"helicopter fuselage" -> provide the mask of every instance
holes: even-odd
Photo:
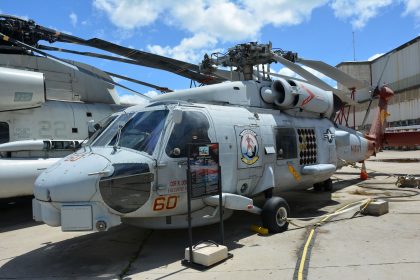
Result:
[[[37,176],[49,166],[63,157],[75,151],[80,143],[89,136],[88,129],[88,122],[97,122],[127,106],[120,106],[114,87],[105,82],[83,72],[77,67],[86,67],[100,77],[109,78],[107,74],[94,67],[71,61],[64,63],[31,54],[12,54],[0,52],[0,81],[2,85],[0,103],[0,198],[6,198],[29,195],[33,195],[33,184]]]
[[[106,230],[123,222],[150,228],[181,228],[187,226],[187,177],[187,143],[218,143],[219,147],[224,213],[226,218],[235,210],[258,212],[253,206],[251,197],[274,188],[284,191],[305,189],[328,179],[342,164],[364,160],[370,156],[369,143],[360,133],[350,129],[337,126],[327,118],[321,116],[313,117],[306,115],[296,117],[294,112],[288,114],[278,109],[247,106],[234,106],[227,104],[210,104],[158,100],[150,105],[132,107],[116,115],[114,120],[83,148],[58,162],[41,174],[36,181],[34,190],[35,196],[33,203],[35,219],[53,226],[61,226],[64,231],[85,230]],[[193,227],[218,222],[218,216],[215,212],[216,201],[213,196],[192,201]]]
[[[61,158],[76,151],[83,140],[88,137],[88,123],[101,120],[111,113],[119,110],[121,106],[106,104],[88,104],[79,102],[57,101],[48,100],[38,107],[0,112],[0,178],[1,182],[0,189],[0,198],[6,198],[33,194],[33,184],[36,178],[41,172]]]

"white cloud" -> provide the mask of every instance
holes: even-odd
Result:
[[[279,0],[275,1],[269,0],[261,0],[257,1],[253,0],[243,0],[243,2],[248,9],[254,11],[252,15],[259,17],[264,24],[272,24],[276,26],[294,25],[299,24],[306,20],[309,20],[312,12],[315,8],[322,6],[328,2],[328,0],[311,0],[299,1]]]
[[[390,5],[393,3],[393,0],[333,0],[331,3],[331,7],[334,11],[335,17],[345,20],[350,20],[351,23],[354,29],[360,29],[364,27],[370,19],[378,15],[381,9]]]
[[[158,0],[151,1],[129,0],[94,0],[93,4],[95,8],[105,13],[113,24],[125,31],[131,31],[136,28],[141,28],[149,26],[158,20],[166,24],[185,31],[191,35],[174,46],[148,45],[147,49],[153,53],[191,62],[199,62],[204,53],[211,53],[215,51],[215,46],[220,42],[229,42],[249,40],[257,40],[261,29],[266,25],[282,26],[287,25],[295,25],[309,19],[313,9],[325,4],[328,0],[315,0],[295,1],[279,0],[275,1],[267,0],[256,1],[252,0],[241,0],[237,2],[233,2],[226,0],[188,0],[180,1]]]
[[[214,37],[209,36],[204,33],[199,33],[190,38],[184,38],[178,46],[172,47],[167,46],[163,47],[158,45],[148,45],[147,48],[150,52],[160,55],[164,56],[168,56],[179,60],[193,62],[198,62],[201,60],[205,52],[215,52],[215,50],[210,51],[210,49],[216,45],[217,41]]]
[[[122,104],[136,105],[141,104],[146,104],[147,102],[147,100],[141,96],[128,94],[124,94],[119,96],[120,102]]]
[[[247,0],[236,2],[231,2],[227,0],[190,0],[180,1],[158,0],[152,1],[118,0],[93,0],[94,7],[106,13],[113,24],[121,28],[128,29],[140,28],[154,23],[157,19],[161,19],[167,24],[175,26],[193,34],[204,33],[223,42],[252,39],[256,39],[262,27],[268,24],[278,26],[299,24],[310,17],[312,10],[326,3],[328,0],[316,0],[294,1],[280,0],[276,1],[264,0],[259,1]]]
[[[72,14],[71,12],[69,16],[72,26],[75,27],[78,21],[78,18],[77,13],[76,15],[73,11]]]
[[[334,11],[335,17],[351,23],[354,29],[361,29],[372,19],[379,15],[385,9],[394,5],[404,5],[405,9],[403,15],[413,15],[420,23],[420,0],[307,0],[301,1],[279,0],[239,0],[235,1],[229,0],[185,0],[181,1],[159,0],[93,0],[93,7],[104,13],[114,25],[120,28],[119,35],[123,40],[135,34],[134,29],[148,28],[157,22],[170,26],[175,29],[179,29],[189,34],[180,42],[176,42],[172,45],[161,45],[151,44],[146,47],[152,52],[182,60],[198,62],[205,52],[209,53],[221,42],[254,41],[259,39],[261,30],[268,25],[279,27],[284,26],[297,25],[309,20],[313,11],[319,7],[327,5]]]
[[[405,6],[406,6],[405,9],[404,15],[408,15],[410,14],[414,15],[417,21],[420,22],[420,0],[404,0]]]
[[[309,20],[313,10],[328,3],[333,10],[336,17],[341,19],[350,21],[355,29],[363,28],[369,20],[375,17],[385,8],[394,4],[403,4],[405,8],[404,15],[412,14],[420,21],[420,0],[310,0],[300,1],[278,0],[241,0],[237,1],[221,0],[187,0],[181,1],[159,0],[94,0],[93,5],[96,9],[105,12],[113,24],[123,29],[132,29],[148,26],[161,19],[166,24],[175,26],[193,34],[205,32],[218,40],[226,42],[231,41],[255,39],[264,25],[284,26],[300,24],[304,21]]]
[[[385,53],[380,53],[376,54],[368,58],[368,61],[372,61],[379,57],[383,55]]]
[[[120,103],[124,104],[135,105],[144,104],[148,103],[148,100],[145,98],[141,96],[133,94],[124,94],[126,93],[119,95]],[[150,91],[144,94],[144,95],[152,98],[160,94],[155,91]]]
[[[170,4],[170,2],[163,0],[146,1],[124,0],[94,0],[93,4],[95,8],[105,11],[113,24],[119,27],[127,29],[131,29],[135,27],[139,27],[146,26],[152,23],[156,20],[158,16],[165,8],[166,4]]]
[[[233,41],[254,38],[262,27],[262,19],[257,17],[253,12],[247,9],[246,5],[242,7],[240,5],[223,0],[208,1],[198,0],[189,0],[176,3],[171,9],[170,12],[173,18],[173,24],[179,26],[183,29],[193,33],[201,32],[205,32],[218,39],[224,41]]]
[[[152,91],[148,91],[148,92],[144,94],[147,96],[151,98],[155,97],[161,94],[155,91],[151,90]]]

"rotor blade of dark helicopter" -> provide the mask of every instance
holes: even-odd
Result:
[[[92,47],[113,53],[138,61],[142,65],[148,67],[164,70],[199,82],[205,84],[213,84],[221,82],[225,80],[218,77],[203,74],[199,72],[199,66],[194,64],[158,55],[134,49],[125,47],[97,38],[92,38],[94,39],[85,40],[83,44]]]
[[[37,48],[42,50],[53,51],[75,54],[85,56],[98,58],[103,59],[131,64],[140,65],[137,61],[129,59],[113,56],[90,52],[83,52],[66,49],[62,48],[58,48],[49,46],[42,45],[38,45]]]
[[[48,58],[53,59],[71,67],[77,68],[79,71],[95,78],[116,86],[126,89],[143,97],[146,99],[150,99],[150,97],[146,96],[143,94],[127,87],[121,84],[115,82],[111,79],[109,79],[102,77],[91,71],[79,65],[74,65],[65,60],[52,55],[42,51],[36,48],[19,41],[14,39],[7,36],[0,32],[0,36],[3,41],[10,42],[11,44],[16,45],[40,54]]]
[[[174,91],[166,87],[162,87],[149,83],[145,82],[135,79],[121,75],[114,73],[106,71],[103,71],[107,74],[113,77],[114,77],[122,79],[135,83],[143,85],[160,91],[163,93],[171,92]]]
[[[161,65],[169,64],[178,67],[182,69],[198,72],[200,67],[197,65],[182,61],[162,56],[146,52],[139,50],[121,46],[98,38],[92,38],[94,39],[85,40],[84,44],[93,47],[114,53],[118,54],[125,57],[138,60],[148,60],[157,67]]]
[[[226,80],[215,75],[200,72],[198,65],[158,55],[134,49],[121,46],[107,41],[95,38],[87,40],[49,28],[37,24],[32,20],[22,19],[6,15],[0,15],[0,20],[3,25],[1,19],[5,19],[5,27],[9,24],[11,28],[10,34],[11,36],[16,34],[18,39],[35,47],[40,39],[52,43],[57,41],[61,42],[72,43],[88,46],[103,50],[129,58],[136,61],[138,65],[164,70],[199,82],[203,84],[212,84],[219,83]],[[9,32],[8,28],[2,28],[2,33]],[[8,23],[7,20],[18,21],[18,23]]]
[[[66,49],[62,48],[58,48],[44,45],[38,45],[38,49],[50,51],[55,51],[74,54],[79,55],[98,58],[103,59],[120,62],[131,64],[144,66],[144,64],[139,62],[135,60],[119,57],[106,55],[97,53],[89,52],[83,52]],[[230,78],[230,71],[216,69],[212,74],[223,79],[229,80]],[[233,80],[240,80],[237,76],[233,75]],[[156,86],[156,89],[160,90],[161,89],[165,90],[168,88],[163,88]],[[138,83],[133,78],[132,82]],[[128,79],[126,80],[130,79],[132,78],[126,78]]]
[[[370,86],[366,81],[362,81],[355,78],[342,71],[341,70],[326,63],[321,61],[302,59],[304,58],[298,58],[296,62],[300,63],[313,69],[327,76],[343,85],[349,89],[360,89],[365,88]]]
[[[288,68],[304,78],[310,83],[311,83],[320,88],[327,91],[331,91],[336,95],[344,102],[350,105],[354,105],[356,104],[346,93],[331,86],[300,66],[278,55],[273,53],[273,59],[274,59]]]

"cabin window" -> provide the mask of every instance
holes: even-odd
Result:
[[[208,134],[209,128],[210,126],[208,120],[204,114],[200,112],[194,111],[184,111],[182,117],[182,122],[175,125],[172,132],[167,144],[166,149],[166,154],[169,156],[174,158],[185,157],[187,156],[187,143],[209,143],[210,141]]]
[[[296,131],[292,128],[277,128],[275,129],[276,135],[276,149],[277,159],[281,160],[284,159],[288,159],[297,158]]]
[[[0,122],[0,144],[6,143],[10,141],[9,127],[8,123],[4,122]]]

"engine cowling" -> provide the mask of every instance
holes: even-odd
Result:
[[[1,98],[0,111],[30,108],[41,106],[45,101],[45,93],[44,74],[42,73],[31,71],[0,67],[0,84],[3,86],[0,90]]]
[[[331,92],[320,89],[310,84],[299,81],[280,79],[274,81],[270,87],[263,87],[261,90],[261,98],[267,103],[274,104],[281,109],[287,110],[297,108],[309,112],[323,114],[330,117],[334,110],[333,93]]]

